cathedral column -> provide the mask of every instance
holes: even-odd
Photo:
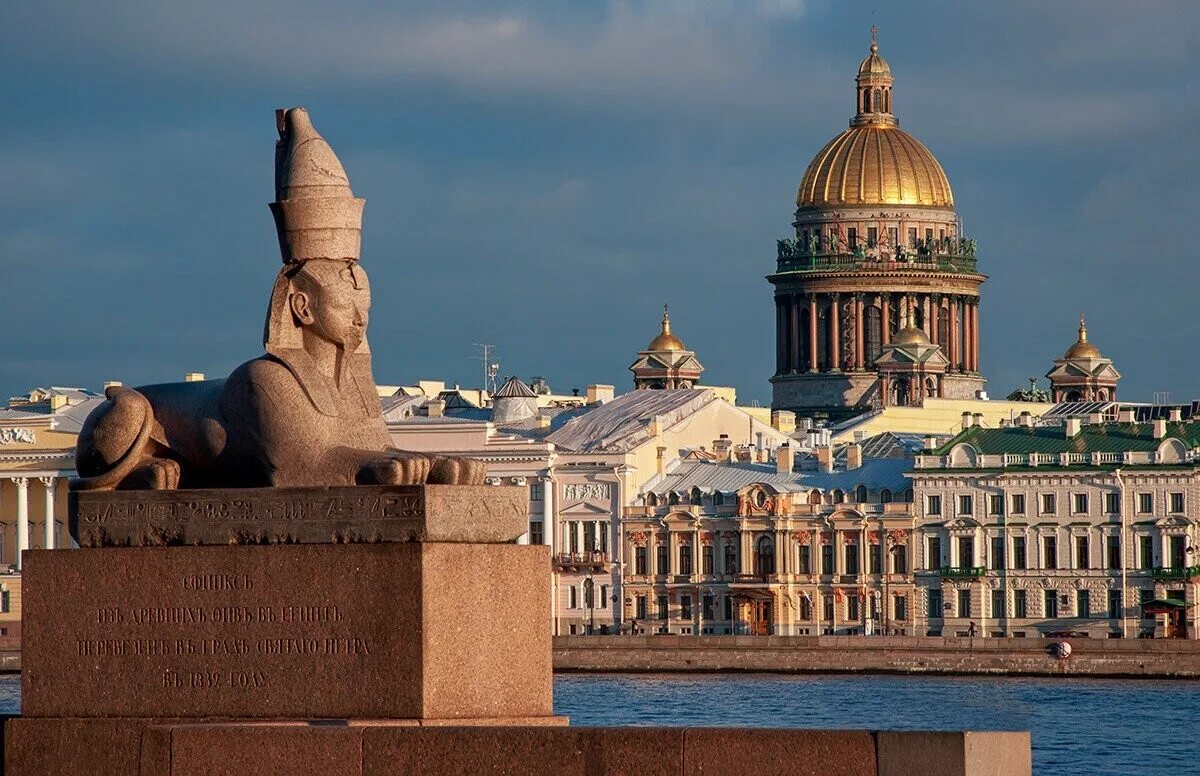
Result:
[[[890,295],[884,292],[881,296],[881,342],[884,346],[890,343]]]
[[[957,297],[953,295],[949,297],[949,314],[950,324],[949,328],[950,340],[950,368],[953,370],[958,368],[959,364],[959,347],[960,343],[958,319],[958,301]]]
[[[817,337],[817,304],[815,295],[809,295],[809,372],[816,372],[819,368],[817,361],[818,354]]]
[[[855,295],[855,369],[861,371],[864,367],[864,352],[865,336],[863,295],[860,292]]]
[[[792,296],[789,303],[790,315],[790,338],[789,342],[790,348],[790,356],[787,371],[793,373],[802,371],[801,366],[800,335],[800,301],[798,296]]]
[[[22,552],[29,548],[28,485],[28,477],[17,477],[12,480],[16,487],[17,493],[16,515],[17,519],[17,547],[16,564],[18,572],[23,568]]]
[[[979,372],[979,304],[977,299],[973,304],[973,312],[972,316],[973,324],[973,330],[972,334],[973,338],[972,344],[973,366],[973,371]]]
[[[974,371],[974,339],[975,321],[974,308],[969,299],[963,302],[965,313],[968,323],[965,330],[966,345],[965,343],[966,356],[964,367],[966,371]]]
[[[940,328],[939,323],[942,307],[942,299],[940,295],[933,295],[931,306],[930,337],[931,343],[941,346],[945,351],[945,343],[940,341]]]
[[[787,372],[786,357],[788,345],[785,339],[787,320],[784,304],[780,298],[776,296],[777,326],[777,360],[776,375],[783,374]]]
[[[830,371],[841,371],[842,363],[840,340],[840,295],[835,292],[832,296],[830,311],[831,323],[829,328],[830,344],[828,351],[830,358]]]
[[[932,343],[933,337],[934,322],[932,320],[932,310],[931,297],[927,294],[923,296],[922,305],[922,310],[923,328]]]
[[[44,537],[44,549],[54,549],[56,542],[55,495],[55,487],[56,479],[52,476],[45,476],[39,478],[44,487],[44,504],[45,514]]]

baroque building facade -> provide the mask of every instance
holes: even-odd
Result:
[[[963,235],[948,178],[934,155],[913,136],[900,129],[893,107],[893,77],[888,63],[879,55],[874,33],[869,54],[860,64],[856,80],[856,112],[848,129],[831,140],[809,163],[797,192],[793,237],[778,241],[776,271],[768,277],[776,300],[776,363],[772,406],[802,415],[841,419],[889,403],[878,374],[877,359],[910,318],[944,354],[947,369],[937,380],[941,397],[974,398],[986,385],[979,371],[979,291],[986,278],[977,271],[975,243]]]

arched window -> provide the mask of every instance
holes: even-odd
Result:
[[[669,493],[668,500],[669,505],[678,505],[680,502],[680,497],[678,493],[672,491]]]
[[[925,379],[925,396],[933,398],[937,397],[937,387],[935,378],[930,377]]]
[[[824,307],[818,307],[817,326],[817,332],[818,336],[817,349],[818,369],[823,369],[828,368],[828,335],[829,315]]]
[[[770,537],[764,536],[758,540],[756,547],[756,555],[755,559],[756,565],[756,575],[762,575],[773,574],[775,570],[774,545]]]
[[[690,499],[690,503],[696,505],[702,504],[703,500],[703,494],[699,487],[695,487],[691,490]]]
[[[882,336],[881,313],[879,307],[871,306],[865,310],[865,346],[868,362],[873,363],[881,353],[882,345]]]
[[[905,490],[904,497],[904,501],[907,503],[912,503],[914,499],[914,494],[912,488]]]
[[[724,494],[720,491],[715,491],[712,495],[712,502],[714,506],[723,506],[725,502]]]
[[[815,490],[810,491],[808,497],[808,503],[811,505],[820,505],[822,502],[822,495],[819,490],[813,489]]]
[[[863,104],[863,111],[868,113],[872,111],[871,94],[870,89],[864,89],[862,98]]]
[[[888,489],[882,489],[880,492],[880,503],[882,504],[891,503],[893,500],[893,496],[892,492]]]
[[[872,103],[876,113],[882,108],[882,104],[881,95],[880,89],[876,88],[873,92],[872,97]]]
[[[883,111],[889,113],[891,112],[890,95],[891,97],[890,89],[885,89],[883,93],[884,100],[884,104]]]
[[[861,504],[866,503],[868,498],[868,491],[865,485],[859,485],[855,491],[855,501]]]
[[[843,491],[839,489],[834,489],[830,495],[830,503],[835,505],[843,503],[844,499]]]
[[[1077,390],[1072,390],[1067,393],[1065,400],[1068,402],[1077,402],[1082,401],[1082,397],[1081,393]]]
[[[1107,401],[1109,397],[1106,389],[1098,389],[1096,396],[1097,401]]]
[[[645,504],[650,507],[654,507],[658,506],[658,496],[653,492],[645,494]]]
[[[893,383],[892,392],[892,402],[893,406],[907,406],[909,403],[909,384],[907,380],[902,379],[898,379]]]

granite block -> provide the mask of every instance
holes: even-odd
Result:
[[[1030,776],[1032,772],[1030,736],[1028,732],[880,732],[875,734],[878,754],[879,776]]]
[[[27,717],[154,717],[255,719],[548,717],[552,716],[547,547],[501,544],[385,543],[380,544],[122,548],[30,551],[25,556],[23,711]]]
[[[309,544],[413,541],[499,543],[513,542],[528,530],[528,494],[526,488],[470,485],[378,486],[365,485],[345,487],[304,487],[155,490],[132,493],[125,491],[71,491],[68,502],[70,532],[81,547],[180,546],[246,544]]]
[[[257,725],[176,725],[169,728],[170,749],[166,769],[152,774],[143,772],[142,776],[278,776],[282,774],[310,776],[361,776],[361,729],[342,726],[291,724],[261,724]]]
[[[869,732],[855,731],[744,728],[689,728],[684,731],[684,753],[682,773],[686,776],[736,773],[740,776],[877,776],[874,740]]]

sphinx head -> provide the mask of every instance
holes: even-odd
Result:
[[[365,272],[356,262],[311,261],[305,263],[291,279],[288,304],[295,325],[302,328],[308,336],[320,338],[353,354],[364,341],[370,305],[369,285]]]

